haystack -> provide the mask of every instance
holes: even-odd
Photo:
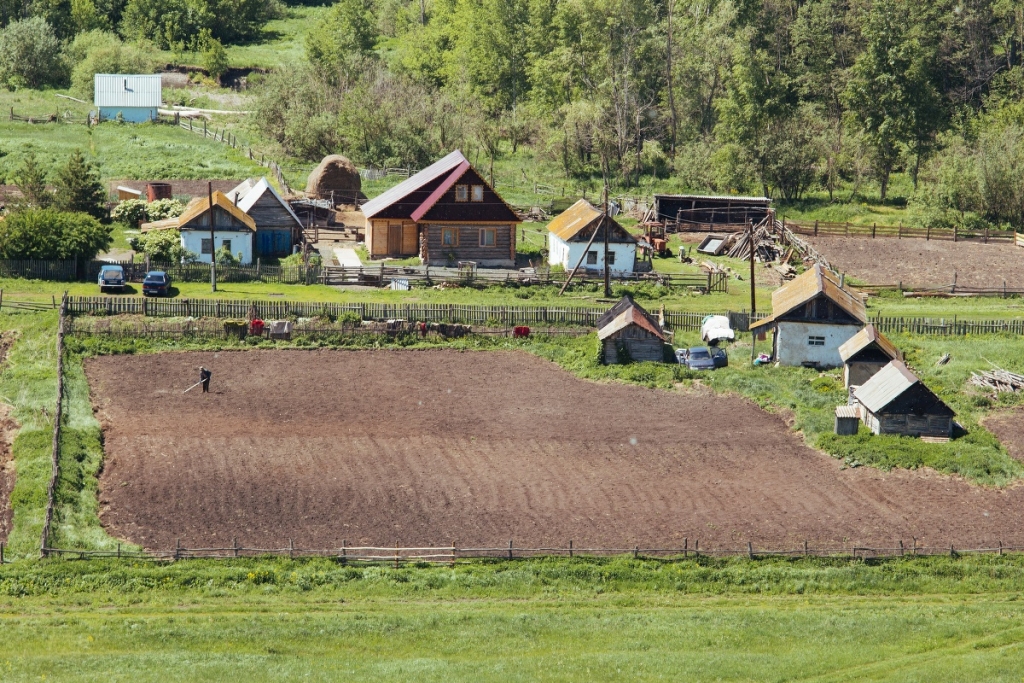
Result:
[[[357,169],[348,158],[340,155],[327,155],[309,176],[305,191],[308,196],[325,199],[333,198],[336,204],[351,203],[362,196],[361,189],[361,179]]]

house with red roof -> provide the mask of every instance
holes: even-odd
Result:
[[[457,150],[363,205],[361,210],[366,220],[366,248],[372,258],[419,256],[425,265],[455,266],[460,262],[471,261],[482,267],[515,267],[515,227],[521,222],[515,211],[498,195],[460,152]]]

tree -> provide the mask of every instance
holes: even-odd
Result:
[[[95,73],[152,73],[156,65],[151,55],[155,49],[153,45],[123,43],[114,33],[101,30],[93,30],[79,34],[65,50],[65,61],[73,66],[71,77],[72,90],[81,97],[92,100]]]
[[[214,38],[209,38],[206,43],[202,58],[204,67],[210,77],[219,83],[222,75],[226,73],[230,65],[227,53],[221,42]]]
[[[112,240],[110,227],[102,225],[93,217],[83,213],[71,213],[58,211],[54,209],[24,209],[12,213],[0,222],[0,258],[11,259],[92,259],[101,251],[108,248]]]
[[[22,198],[17,202],[18,208],[25,208],[44,209],[50,207],[55,199],[52,192],[47,186],[47,173],[39,164],[34,152],[30,151],[24,155],[21,164],[14,174],[14,181],[21,192]]]
[[[39,16],[13,22],[0,31],[0,83],[9,88],[26,87],[35,88],[62,85],[67,77],[65,67],[60,57],[60,44],[50,25]]]
[[[54,197],[54,207],[61,211],[85,213],[99,219],[107,217],[106,200],[106,192],[100,178],[99,172],[94,165],[86,160],[80,150],[75,150],[62,168],[58,169],[55,181],[56,191]]]
[[[323,20],[319,22],[306,34],[305,43],[307,60],[324,73],[335,74],[345,66],[349,66],[353,59],[358,60],[367,56],[373,51],[377,38],[376,27],[370,5],[366,0],[340,0],[324,13]]]

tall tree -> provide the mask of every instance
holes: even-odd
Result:
[[[55,208],[63,211],[84,213],[99,219],[107,217],[106,200],[106,192],[101,181],[98,169],[84,158],[80,150],[75,150],[68,159],[67,163],[56,171],[54,203]]]

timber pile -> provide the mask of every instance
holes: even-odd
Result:
[[[991,371],[984,371],[980,373],[971,373],[970,383],[984,388],[993,389],[996,393],[1007,392],[1015,392],[1024,389],[1024,375],[1017,374],[998,367]]]
[[[753,241],[749,232],[739,233],[727,254],[729,257],[746,260],[750,258],[751,247],[752,241],[755,252],[755,259],[765,263],[773,262],[779,259],[783,251],[776,235],[770,230],[766,220],[753,228]]]

